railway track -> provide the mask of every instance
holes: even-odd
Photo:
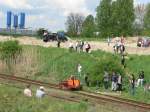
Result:
[[[125,106],[128,107],[128,106],[136,108],[142,110],[142,112],[149,112],[150,110],[150,104],[143,103],[131,100],[121,98],[107,95],[98,94],[85,91],[81,91],[77,92],[72,92],[79,95],[80,96],[85,96],[89,98],[95,99],[97,103],[102,102],[115,103],[120,105],[120,104]],[[60,90],[59,86],[55,84],[45,83],[46,82],[37,81],[29,79],[27,79],[23,78],[10,75],[2,74],[0,74],[0,78],[7,80],[11,80],[16,81],[23,83],[36,85],[40,86],[44,86],[49,88],[58,89]],[[68,100],[72,100],[74,99],[70,99]]]
[[[72,97],[63,96],[56,94],[54,94],[46,93],[46,96],[55,98],[61,100],[72,102],[76,103],[80,103],[80,100],[79,99],[75,99]],[[11,84],[5,82],[5,83],[0,82],[0,84],[12,87],[23,90],[24,88],[24,87],[20,85],[21,86],[11,85],[13,84],[9,85]]]
[[[8,80],[11,80],[15,81],[27,84],[31,84],[41,86],[49,87],[50,88],[59,89],[59,86],[55,84],[47,83],[39,81],[28,79],[20,77],[17,77],[13,75],[0,74],[0,78]]]
[[[123,105],[128,107],[128,106],[136,108],[138,108],[144,111],[145,110],[149,112],[150,110],[150,104],[148,104],[144,103],[131,100],[127,99],[125,99],[113,96],[100,94],[83,91],[80,91],[79,93],[81,96],[81,94],[85,96],[91,97],[97,99],[108,102],[110,102]]]

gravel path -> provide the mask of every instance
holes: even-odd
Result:
[[[25,37],[18,38],[14,38],[10,36],[0,36],[0,41],[15,40],[17,40],[21,43],[19,44],[28,45],[39,45],[45,47],[56,47],[57,43],[58,42],[51,42],[45,43],[41,40],[34,38],[25,36]],[[127,39],[125,40],[126,52],[129,54],[146,55],[150,55],[150,47],[146,48],[140,48],[136,46],[137,37],[136,39],[136,37],[132,37],[132,39],[130,38],[131,39]],[[108,52],[113,52],[113,47],[115,40],[115,38],[110,45],[109,47],[106,42],[98,41],[89,41],[89,42],[91,46],[92,50],[96,50],[100,49]],[[69,44],[70,41],[63,43],[61,43],[61,47],[66,48],[68,48]],[[75,41],[72,42],[75,43]]]

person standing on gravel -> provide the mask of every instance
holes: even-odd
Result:
[[[121,44],[124,44],[124,37],[123,34],[120,40]]]
[[[84,43],[84,41],[81,41],[80,44],[80,50],[83,51]]]
[[[80,53],[81,52],[80,45],[81,47],[80,42],[80,41],[76,41],[75,48],[76,52]]]
[[[57,40],[57,47],[60,48],[60,45],[61,41],[59,40]]]
[[[61,40],[60,40],[58,35],[56,36],[57,40],[57,47],[60,48],[60,46]]]
[[[88,54],[91,48],[90,44],[87,42],[86,42],[85,46],[85,50]]]
[[[108,46],[110,46],[111,40],[109,36],[107,39]]]
[[[121,44],[120,47],[120,54],[123,55],[125,51],[125,47],[124,44]]]
[[[74,47],[73,44],[72,40],[69,44],[69,51],[72,52]]]
[[[78,52],[79,42],[80,41],[76,41],[75,45],[75,49],[77,53]]]

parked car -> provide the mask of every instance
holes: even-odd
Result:
[[[139,47],[150,47],[150,37],[141,37],[143,38],[138,38],[137,45]]]
[[[44,42],[53,41],[58,41],[58,40],[62,42],[68,41],[67,37],[66,37],[64,32],[59,32],[55,33],[46,33],[48,34],[43,36],[43,40]]]

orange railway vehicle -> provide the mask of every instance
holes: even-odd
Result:
[[[71,76],[71,78],[65,81],[62,81],[59,85],[60,88],[62,89],[75,90],[81,90],[82,88],[81,83],[80,85],[80,80],[77,79],[73,76]]]

